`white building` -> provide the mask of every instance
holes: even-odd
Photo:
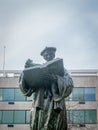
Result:
[[[71,95],[65,100],[67,108],[68,124],[69,129],[74,130],[98,130],[98,70],[70,70],[69,73],[70,73],[72,77],[74,82],[74,86],[75,86]],[[0,71],[0,130],[10,130],[8,129],[15,130],[30,130],[29,125],[29,112],[31,108],[32,104],[32,97],[24,97],[19,88],[19,82],[18,84],[19,78],[19,74],[20,76],[21,71],[9,71],[11,70],[7,71],[7,69],[3,75],[3,71]]]

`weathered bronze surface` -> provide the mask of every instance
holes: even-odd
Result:
[[[67,126],[66,109],[65,102],[64,98],[65,98],[71,94],[73,87],[73,81],[71,77],[63,65],[63,59],[58,58],[54,59],[55,58],[55,54],[56,48],[52,47],[47,47],[41,52],[41,56],[47,61],[46,63],[42,65],[38,64],[34,64],[29,58],[25,64],[25,68],[22,73],[19,80],[19,85],[21,90],[25,96],[29,96],[33,95],[31,112],[30,115],[30,129],[33,130],[67,130]]]

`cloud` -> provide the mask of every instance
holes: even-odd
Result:
[[[91,68],[95,67],[95,69],[98,65],[98,61],[93,62],[98,56],[97,52],[98,50],[98,46],[97,44],[98,40],[97,36],[98,32],[98,18],[97,20],[98,14],[97,3],[91,1],[91,0],[87,1],[83,0],[84,1],[72,0],[60,0],[62,1],[56,0],[45,1],[43,0],[39,1],[23,0],[19,1],[19,0],[15,1],[11,0],[10,1],[4,0],[6,1],[0,1],[0,18],[1,16],[0,25],[1,29],[0,32],[1,48],[2,46],[1,53],[1,58],[3,62],[3,47],[5,44],[6,48],[6,69],[22,69],[25,62],[28,58],[30,58],[34,60],[34,62],[41,63],[45,62],[44,61],[40,55],[41,50],[46,46],[53,46],[57,47],[57,53],[56,51],[57,57],[63,58],[66,66],[69,68]]]

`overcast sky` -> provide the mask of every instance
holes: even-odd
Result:
[[[33,60],[33,62],[38,63],[43,63],[45,62],[41,56],[40,57],[40,52],[47,46],[52,46],[57,48],[56,57],[58,57],[63,58],[64,62],[64,65],[66,69],[98,69],[98,0],[0,0],[0,70],[4,69],[3,68],[4,54],[4,46],[6,47],[5,50],[5,69],[8,70],[19,70],[24,68],[25,61],[29,58]]]

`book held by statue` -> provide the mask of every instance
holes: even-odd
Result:
[[[53,60],[41,65],[36,65],[32,67],[27,68],[23,70],[24,79],[27,84],[31,87],[35,86],[38,87],[44,85],[44,80],[46,80],[47,75],[51,75],[52,74],[62,76],[64,76],[64,72],[63,59],[57,58]],[[48,82],[48,77],[47,80]]]

